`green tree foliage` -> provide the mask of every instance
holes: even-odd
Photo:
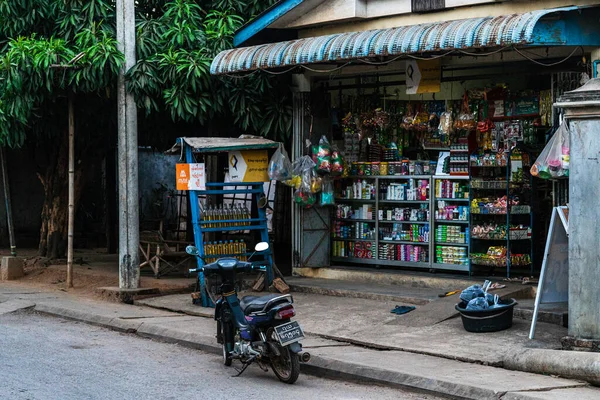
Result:
[[[168,117],[174,124],[183,122],[199,126],[221,121],[233,121],[237,130],[282,139],[287,138],[291,129],[291,109],[285,83],[274,77],[257,74],[248,78],[210,78],[209,69],[211,60],[220,51],[231,47],[234,32],[255,15],[272,4],[274,0],[216,0],[208,1],[176,0],[168,1],[149,0],[138,2],[136,27],[138,63],[127,73],[128,89],[134,94],[142,115],[152,119]],[[114,0],[0,0],[0,145],[21,146],[28,135],[44,132],[32,132],[32,128],[42,126],[33,121],[42,114],[40,107],[49,107],[68,92],[97,96],[113,102],[117,74],[123,63],[123,56],[117,49],[115,38],[115,23]],[[78,107],[86,107],[85,103],[78,102]]]
[[[0,0],[0,145],[19,147],[29,142],[45,194],[40,235],[40,255],[60,256],[66,242],[67,152],[67,97],[75,98],[76,144],[76,203],[86,182],[86,176],[102,160],[104,152],[114,150],[116,139],[116,86],[118,73],[125,61],[116,43],[115,0]],[[232,47],[233,34],[245,22],[272,4],[275,0],[137,0],[136,7],[137,64],[127,73],[127,89],[134,94],[139,107],[141,144],[164,148],[173,143],[173,137],[186,135],[250,133],[285,139],[291,131],[291,110],[286,83],[274,77],[260,74],[244,79],[210,77],[210,62],[219,51]]]

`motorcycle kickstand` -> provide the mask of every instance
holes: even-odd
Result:
[[[244,363],[242,368],[240,369],[242,370],[235,370],[239,373],[238,374],[233,376],[234,377],[238,377],[242,375],[243,373],[247,368],[255,359],[257,357],[253,356]]]

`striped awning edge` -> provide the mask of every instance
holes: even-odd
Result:
[[[540,19],[549,14],[577,9],[577,7],[564,7],[503,16],[475,18],[374,30],[329,35],[227,50],[218,54],[213,61],[211,67],[211,74],[216,75],[317,63],[348,60],[382,56],[390,56],[462,49],[489,48],[520,44],[533,44],[534,28]]]

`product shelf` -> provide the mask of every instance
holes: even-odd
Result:
[[[437,200],[447,201],[449,204],[464,205],[470,200],[465,198],[445,198],[433,199],[435,179],[443,179],[458,182],[463,182],[461,186],[468,185],[468,176],[407,175],[387,175],[385,176],[355,176],[354,179],[367,179],[371,182],[375,179],[376,191],[375,197],[370,199],[357,199],[335,198],[340,203],[368,204],[373,205],[372,209],[373,215],[377,218],[382,211],[384,219],[376,219],[333,218],[333,220],[349,224],[355,222],[368,223],[371,228],[374,223],[385,231],[390,229],[393,224],[401,224],[400,231],[411,225],[425,226],[429,228],[429,237],[427,241],[421,242],[408,240],[361,239],[329,237],[332,243],[337,241],[341,242],[372,243],[373,247],[372,252],[375,258],[366,258],[331,256],[331,262],[340,262],[361,265],[376,265],[394,267],[406,267],[426,269],[432,268],[435,255],[433,247],[436,243],[433,233],[433,226],[439,224],[455,224],[466,225],[467,230],[469,221],[465,220],[432,221]],[[384,188],[390,183],[398,182],[403,183],[411,179],[428,181],[430,197],[426,200],[385,200]],[[390,209],[399,208],[420,209],[426,206],[430,216],[430,221],[390,220],[385,219],[385,213]],[[418,246],[421,259],[425,259],[429,261],[407,261],[387,259],[393,255],[399,257],[394,250],[393,254],[385,253],[380,253],[382,248],[397,246]],[[435,268],[446,270],[469,271],[469,265],[445,264]],[[444,246],[469,247],[465,244],[444,243]],[[378,258],[385,255],[386,258]]]

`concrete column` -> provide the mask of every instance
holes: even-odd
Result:
[[[600,237],[600,180],[598,176],[600,169],[600,79],[593,79],[578,89],[567,93],[561,97],[556,105],[565,109],[565,116],[570,126],[570,168],[569,237],[569,336],[575,347],[597,349],[600,342]]]
[[[126,92],[124,73],[136,64],[135,41],[135,0],[117,0],[116,6],[117,28],[117,37],[119,49],[125,56],[124,66],[119,74],[118,85],[118,193],[119,219],[119,288],[124,289],[136,289],[139,285],[139,219],[138,178],[138,149],[137,126],[137,109],[133,95]]]

